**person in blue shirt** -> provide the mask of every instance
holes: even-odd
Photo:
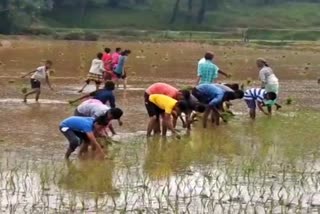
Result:
[[[228,78],[232,75],[227,74],[220,70],[218,66],[212,62],[214,57],[213,53],[207,52],[204,57],[204,58],[199,61],[198,65],[197,76],[198,76],[197,81],[197,85],[202,84],[207,84],[214,83],[217,78],[218,78],[218,74],[221,74]]]
[[[119,79],[123,79],[124,90],[125,88],[126,90],[126,84],[127,76],[125,68],[125,65],[129,55],[131,54],[131,50],[124,50],[121,54],[119,58],[118,64],[116,65],[115,66],[114,71],[113,71],[117,78],[117,87],[119,87],[119,83],[118,81]]]
[[[207,126],[207,122],[209,114],[212,112],[212,121],[218,126],[220,123],[220,116],[223,120],[223,118],[220,112],[218,112],[222,110],[222,106],[223,102],[232,100],[236,99],[240,99],[244,96],[242,91],[226,91],[219,87],[218,87],[214,84],[202,84],[192,89],[192,95],[196,97],[199,101],[207,106],[203,119],[203,127],[206,128]]]
[[[72,152],[76,151],[76,148],[80,146],[79,157],[80,157],[86,154],[88,150],[89,144],[95,152],[95,157],[98,159],[104,159],[105,154],[102,148],[98,142],[97,143],[96,137],[97,133],[101,133],[105,129],[109,122],[108,116],[104,115],[95,119],[91,117],[82,117],[74,116],[67,118],[61,122],[59,128],[62,134],[68,139],[69,143],[69,147],[64,158],[68,160]]]
[[[115,90],[115,86],[114,82],[110,81],[106,81],[105,83],[105,87],[102,89],[92,92],[77,99],[68,102],[71,104],[75,103],[81,100],[89,98],[91,99],[95,99],[101,101],[103,104],[108,105],[112,108],[115,108],[116,106],[115,101],[115,97],[113,93],[114,88]]]

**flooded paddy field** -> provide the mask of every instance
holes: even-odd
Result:
[[[83,212],[118,213],[318,213],[320,209],[320,161],[319,157],[320,97],[320,87],[317,82],[320,72],[319,52],[320,48],[314,45],[295,45],[288,47],[234,46],[230,45],[212,46],[204,44],[186,43],[102,42],[97,43],[81,42],[13,40],[10,47],[0,47],[0,183],[0,211],[4,213],[79,213]],[[221,69],[232,74],[231,80],[220,80],[245,83],[247,88],[258,84],[255,60],[258,56],[267,58],[280,79],[281,89],[280,98],[283,108],[270,119],[260,114],[255,122],[249,121],[244,101],[234,101],[233,111],[237,114],[228,124],[202,129],[199,123],[194,126],[191,134],[185,134],[181,140],[159,138],[145,139],[145,131],[148,119],[143,103],[144,89],[150,84],[157,81],[165,82],[181,87],[194,84],[197,60],[208,50],[214,50],[216,57],[216,61]],[[101,162],[80,161],[73,154],[71,163],[64,162],[63,157],[67,144],[58,129],[59,122],[73,113],[75,106],[68,105],[68,100],[78,97],[77,91],[85,78],[91,59],[105,46],[130,48],[133,52],[129,59],[129,87],[126,91],[121,89],[116,91],[117,105],[124,109],[123,128],[114,124],[118,134],[114,139],[118,142],[109,147],[108,153],[111,159]],[[20,79],[21,75],[34,69],[45,59],[52,59],[55,70],[51,81],[56,91],[51,93],[45,86],[39,103],[34,103],[31,97],[29,104],[23,104],[21,90],[29,85],[28,79]],[[286,105],[288,100],[292,100],[292,105]]]

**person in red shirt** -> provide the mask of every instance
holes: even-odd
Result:
[[[111,66],[112,64],[112,69],[115,69],[119,61],[119,60],[122,50],[119,46],[118,48],[116,48],[114,53],[111,55],[112,61]]]
[[[109,48],[105,48],[104,51],[105,51],[103,55],[102,60],[104,64],[105,71],[104,74],[104,79],[107,80],[111,80],[112,78],[112,58],[111,53],[110,55],[111,49]]]

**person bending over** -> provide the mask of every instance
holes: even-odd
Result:
[[[267,112],[263,109],[263,105],[264,107],[266,102],[267,102],[276,100],[277,96],[275,92],[268,92],[264,89],[258,88],[253,88],[246,90],[244,94],[244,99],[249,109],[249,114],[251,119],[255,119],[256,117],[256,106],[258,106],[259,110],[265,114],[270,116],[272,114],[268,112]]]
[[[151,133],[160,117],[162,118],[162,135],[165,136],[168,128],[179,140],[180,137],[174,128],[172,120],[172,116],[176,117],[182,112],[186,112],[187,108],[187,103],[184,101],[178,101],[172,98],[165,95],[155,94],[154,95],[150,95],[150,96],[147,103],[146,102],[146,107],[148,114],[150,118],[147,129],[147,137],[151,136]]]
[[[97,159],[104,159],[105,154],[102,148],[96,139],[96,136],[103,131],[108,124],[107,118],[105,115],[97,118],[87,117],[82,117],[74,116],[67,118],[61,122],[59,128],[61,133],[66,137],[69,142],[69,147],[65,154],[65,159],[69,159],[70,155],[75,151],[77,147],[80,147],[79,157],[86,155],[88,151],[88,146],[91,146],[94,153],[94,157]]]

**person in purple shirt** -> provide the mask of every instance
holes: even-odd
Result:
[[[64,158],[68,160],[72,152],[76,151],[76,148],[80,146],[79,157],[86,154],[88,150],[89,144],[95,152],[95,157],[99,159],[103,159],[105,157],[105,153],[99,143],[97,142],[96,137],[97,133],[101,133],[109,123],[108,117],[104,115],[99,117],[95,119],[91,117],[84,117],[74,116],[67,118],[61,122],[59,128],[61,133],[68,139],[69,143],[69,147]]]
[[[212,121],[218,126],[220,123],[220,117],[224,120],[221,115],[220,111],[222,110],[222,106],[223,102],[232,100],[237,99],[241,99],[243,96],[243,92],[226,91],[218,87],[214,84],[201,84],[192,89],[192,95],[196,97],[200,102],[207,105],[207,106],[203,119],[203,127],[206,128],[207,126],[207,122],[209,114],[212,112]]]

